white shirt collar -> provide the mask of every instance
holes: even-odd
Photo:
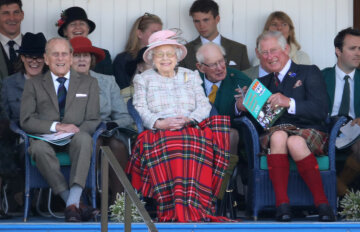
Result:
[[[212,42],[218,45],[221,45],[221,37],[220,33],[210,42]],[[202,44],[206,44],[207,43],[211,41],[201,36],[200,37]]]
[[[280,81],[281,83],[282,81],[286,75],[289,69],[290,69],[291,63],[292,62],[290,58],[284,67],[279,73],[278,77]]]
[[[342,81],[346,75],[350,76],[350,77],[353,81],[355,73],[355,71],[357,69],[354,69],[351,73],[347,74],[341,70],[339,66],[336,63],[335,69],[336,73],[336,77],[341,79]]]
[[[206,95],[207,96],[209,95],[212,89],[212,87],[214,84],[219,88],[221,84],[221,81],[214,83],[210,81],[206,78],[206,74],[204,74],[204,83]]]
[[[3,47],[5,47],[10,40],[13,40],[20,48],[22,40],[22,35],[21,33],[13,39],[11,39],[4,35],[0,33],[0,41]]]

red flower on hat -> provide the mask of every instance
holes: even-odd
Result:
[[[66,19],[65,13],[63,10],[60,16],[61,17],[57,22],[55,25],[58,27],[60,27],[65,23]]]

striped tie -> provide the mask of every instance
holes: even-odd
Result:
[[[64,77],[61,77],[57,78],[57,80],[60,84],[58,88],[58,90],[57,94],[59,107],[60,115],[60,119],[62,119],[64,115],[65,106],[66,100],[67,91],[65,86],[64,83],[65,83],[67,79]]]

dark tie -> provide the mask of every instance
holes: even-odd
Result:
[[[66,100],[67,91],[65,86],[64,83],[65,83],[67,79],[64,77],[61,77],[57,78],[57,80],[60,84],[58,88],[58,92],[57,93],[59,108],[60,114],[60,118],[62,119],[64,115],[65,106]]]
[[[350,89],[349,80],[348,82],[349,77],[347,74],[344,78],[345,82],[343,92],[340,108],[338,114],[340,116],[348,116],[350,107]]]
[[[274,82],[276,87],[278,87],[280,83],[280,81],[278,77],[279,73],[280,72],[275,72],[274,75]]]
[[[13,40],[9,40],[11,41],[8,41],[9,51],[9,59],[12,65],[16,60],[17,58],[17,56],[15,52],[14,46],[15,42]]]

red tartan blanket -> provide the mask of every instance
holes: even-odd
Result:
[[[218,220],[214,217],[216,197],[219,191],[224,173],[228,165],[229,157],[229,142],[230,118],[226,116],[213,116],[203,121],[197,125],[190,125],[180,130],[172,131],[158,131],[147,130],[139,134],[126,170],[132,177],[132,185],[146,197],[152,197],[158,202],[157,211],[158,221],[173,221],[184,222],[211,221]]]

